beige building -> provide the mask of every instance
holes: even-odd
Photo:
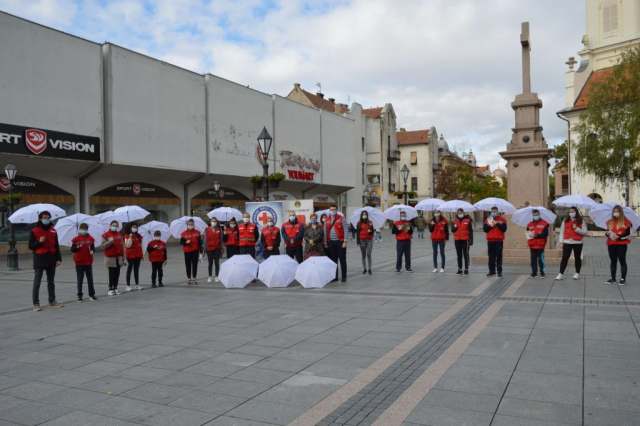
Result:
[[[410,204],[416,203],[421,200],[434,197],[435,175],[439,167],[438,154],[438,135],[436,130],[433,126],[428,130],[407,131],[403,127],[396,134],[399,149],[401,153],[402,160],[400,163],[398,181],[401,187],[397,189],[403,190],[404,186],[404,182],[401,177],[400,170],[406,164],[410,171],[407,181],[407,190],[417,192],[417,197],[409,199]]]

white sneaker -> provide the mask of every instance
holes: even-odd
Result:
[[[210,275],[207,280],[208,283],[211,283],[212,282],[212,278]]]
[[[125,289],[125,291],[130,292],[128,291],[132,291],[132,288],[130,286],[126,286]]]
[[[116,288],[114,291],[115,295],[120,295],[121,294]]]
[[[143,287],[138,285],[136,285],[135,288],[135,290],[143,290]]]
[[[445,272],[444,268],[441,268],[440,271],[440,273],[444,273]]]
[[[431,272],[436,273],[438,273],[438,269],[436,268]]]
[[[563,274],[560,273],[556,276],[556,280],[563,280]]]
[[[573,278],[574,280],[578,280],[580,278],[580,274],[579,273],[575,273],[577,274],[574,274]]]
[[[217,277],[216,276],[214,280],[217,284],[219,282],[219,278]]]
[[[109,290],[108,293],[109,296],[114,296],[115,294],[116,293],[112,290]]]

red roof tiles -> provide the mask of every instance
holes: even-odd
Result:
[[[315,94],[313,94],[305,90],[301,89],[304,94],[306,95],[309,100],[316,108],[332,112],[336,112],[335,103],[321,97]],[[340,109],[342,113],[348,113],[349,110],[347,105],[341,105]]]
[[[578,97],[574,104],[573,110],[578,110],[586,108],[588,105],[588,100],[589,94],[592,88],[594,83],[599,83],[604,81],[610,77],[615,67],[611,67],[594,71],[593,71],[587,80]]]
[[[429,130],[420,130],[416,131],[402,131],[396,132],[396,137],[399,145],[405,145],[424,144],[428,143],[429,137]]]
[[[380,118],[381,116],[383,107],[377,107],[375,108],[363,109],[363,115],[364,115],[368,118]]]

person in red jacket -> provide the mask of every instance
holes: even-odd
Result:
[[[135,290],[140,290],[144,289],[139,284],[139,270],[141,262],[144,258],[144,254],[142,245],[143,237],[138,232],[138,225],[134,223],[130,228],[131,232],[125,236],[125,253],[128,265],[126,275],[126,291],[131,291],[132,289],[130,285],[131,279],[131,273],[133,272],[135,283]]]
[[[429,225],[429,230],[431,234],[431,238],[433,251],[434,274],[438,272],[438,265],[437,261],[438,257],[438,249],[440,250],[441,262],[440,274],[445,272],[445,264],[446,260],[445,255],[445,244],[449,239],[449,235],[448,222],[446,218],[442,217],[440,210],[435,210],[434,215]]]
[[[346,256],[347,250],[348,231],[349,225],[347,220],[344,216],[338,215],[337,204],[331,204],[329,211],[329,215],[324,226],[324,246],[328,256],[336,264],[340,263],[341,278],[341,282],[347,282],[347,260]],[[336,274],[333,282],[338,282],[338,270],[336,267]]]
[[[49,307],[54,308],[61,308],[63,305],[56,302],[54,280],[56,269],[61,263],[61,255],[56,231],[51,222],[51,215],[47,210],[39,213],[39,220],[37,224],[30,233],[28,246],[33,252],[33,259],[34,279],[32,293],[33,311],[41,311],[39,300],[39,291],[43,275],[46,271],[47,279],[47,283]]]
[[[611,278],[605,282],[608,284],[616,284],[616,274],[617,264],[619,261],[621,268],[621,276],[620,280],[617,284],[621,286],[626,285],[627,266],[626,259],[627,247],[631,240],[631,230],[632,226],[630,221],[625,218],[623,209],[620,205],[616,205],[612,211],[612,217],[607,223],[607,244],[610,261]]]
[[[147,251],[149,254],[148,258],[152,266],[152,288],[156,288],[156,277],[159,287],[164,287],[162,280],[163,280],[163,268],[167,263],[168,258],[167,253],[167,245],[162,239],[162,235],[160,231],[154,231],[154,239],[147,244]]]
[[[531,259],[531,264],[532,272],[529,278],[537,278],[538,266],[540,271],[540,278],[543,279],[546,277],[546,269],[544,251],[547,241],[549,233],[549,224],[545,221],[541,219],[539,210],[534,209],[532,212],[532,216],[533,220],[526,226],[527,238],[527,242],[530,249]]]
[[[281,232],[281,235],[285,242],[285,251],[288,256],[300,263],[303,261],[303,239],[305,232],[305,226],[299,222],[294,211],[290,211],[288,221],[283,224]]]
[[[97,301],[93,281],[92,264],[93,264],[95,249],[95,240],[88,232],[88,225],[82,222],[79,227],[79,232],[78,236],[74,237],[71,242],[71,251],[73,254],[73,258],[77,275],[77,303],[83,302],[83,293],[82,289],[84,276],[86,275],[88,287],[89,297],[90,301]]]
[[[407,272],[413,272],[411,268],[411,242],[413,231],[413,224],[406,219],[406,212],[402,211],[400,213],[400,220],[395,222],[392,230],[392,234],[395,234],[397,239],[396,248],[397,252],[396,269],[396,273],[400,273],[402,264],[402,258],[404,254],[405,266]]]
[[[483,229],[486,234],[489,261],[488,265],[489,269],[488,277],[496,275],[496,270],[499,277],[503,276],[502,275],[503,244],[507,227],[507,221],[500,215],[497,207],[492,207],[490,215],[484,223]]]
[[[280,229],[275,225],[274,220],[270,215],[267,219],[267,226],[261,230],[261,243],[264,248],[264,257],[266,261],[271,255],[280,255],[279,247],[281,242]]]
[[[124,240],[122,235],[119,231],[119,222],[114,220],[110,224],[109,230],[102,235],[102,245],[105,250],[105,265],[108,269],[108,282],[109,288],[108,295],[110,296],[119,295],[120,293],[117,288],[120,275],[120,268],[127,265],[124,254]]]
[[[373,241],[375,229],[372,222],[368,218],[368,212],[364,209],[360,215],[359,221],[357,222],[356,227],[357,232],[356,237],[357,244],[361,249],[363,268],[363,274],[367,273],[372,274],[372,257]],[[368,263],[368,269],[367,266],[367,261]]]
[[[187,278],[187,285],[198,285],[197,278],[198,263],[203,252],[201,233],[195,227],[195,222],[192,218],[187,221],[187,230],[182,233],[180,243],[183,248],[185,263]]]
[[[465,213],[463,209],[457,209],[457,216],[452,223],[452,232],[454,235],[454,242],[457,254],[458,270],[455,275],[463,275],[462,264],[464,258],[464,275],[468,275],[469,263],[469,254],[470,248],[473,244],[473,222],[470,216]]]
[[[239,254],[247,254],[255,259],[256,253],[255,246],[260,236],[257,225],[250,222],[250,216],[248,213],[244,213],[242,223],[238,224],[239,246]]]
[[[223,238],[225,245],[227,253],[227,259],[232,258],[235,254],[239,254],[239,233],[237,227],[237,223],[235,218],[231,218],[229,221],[229,226],[224,229]]]
[[[205,241],[204,246],[206,250],[208,262],[208,277],[207,282],[212,282],[212,276],[215,277],[215,282],[219,282],[218,276],[219,274],[219,260],[221,256],[222,243],[223,239],[223,232],[216,217],[211,219],[210,224],[205,231]],[[215,262],[215,275],[213,273],[213,268]]]

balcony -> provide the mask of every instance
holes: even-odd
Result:
[[[388,158],[387,156],[388,161],[400,161],[401,157],[401,151],[399,150],[393,150],[389,149],[388,152]]]
[[[396,184],[394,183],[390,183],[388,184],[389,186],[389,193],[392,193],[396,191]]]

